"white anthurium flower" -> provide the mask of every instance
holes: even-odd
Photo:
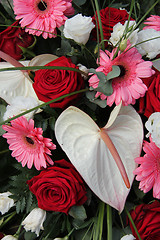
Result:
[[[146,129],[149,131],[147,135],[145,136],[147,137],[151,136],[152,140],[157,146],[158,147],[160,148],[160,112],[156,112],[152,114],[151,114],[146,123],[145,124]]]
[[[9,211],[10,208],[14,206],[14,200],[8,197],[13,194],[9,192],[3,192],[5,193],[0,193],[0,211],[2,215]]]
[[[39,235],[40,230],[44,230],[43,225],[44,220],[45,222],[46,216],[46,211],[43,210],[39,208],[34,208],[24,220],[23,220],[22,224],[24,227],[26,231],[28,231],[35,232],[38,237]]]
[[[85,45],[89,39],[90,34],[92,30],[95,26],[92,21],[92,17],[82,16],[82,14],[78,14],[73,17],[66,20],[64,26],[63,32],[65,37],[71,39],[72,39],[76,42],[80,44],[84,44]]]
[[[136,239],[132,234],[129,234],[124,236],[119,240],[132,240]]]
[[[0,97],[5,100],[8,104],[11,104],[14,98],[18,96],[28,97],[32,97],[33,98],[41,104],[43,102],[39,100],[34,90],[33,85],[32,87],[33,82],[29,75],[27,71],[13,70],[15,71],[1,71],[0,74]],[[43,66],[48,63],[57,58],[55,55],[49,54],[45,54],[39,55],[34,58],[30,61],[21,61],[19,62],[8,55],[0,51],[0,57],[9,62],[0,62],[0,69],[5,68],[15,67],[32,66]]]
[[[38,100],[32,97],[30,97],[16,96],[6,108],[6,112],[4,114],[3,119],[4,121],[14,116],[22,113],[26,111],[39,105],[39,104]],[[32,111],[31,113],[25,114],[25,116],[27,119],[28,120],[32,118],[35,112],[36,111]]]
[[[0,72],[0,86],[1,84],[0,91],[0,97],[2,98],[9,104],[11,103],[13,99],[17,96],[22,96],[27,97],[29,96],[37,99],[38,101],[38,98],[32,86],[32,81],[29,77],[27,73],[28,72],[23,72],[19,70],[15,70],[13,71],[4,71]],[[13,67],[13,65],[7,62],[0,62],[0,69],[4,68],[8,68]],[[23,61],[23,65],[28,67],[29,61]]]
[[[5,236],[0,240],[17,240],[17,238],[11,235],[7,235]]]
[[[135,158],[140,156],[143,139],[143,125],[140,117],[133,107],[129,106],[122,106],[120,105],[115,107],[111,114],[108,122],[104,128],[100,129],[92,119],[85,113],[79,109],[72,106],[66,109],[58,118],[55,125],[55,134],[58,142],[72,163],[91,189],[101,200],[110,205],[119,211],[122,212],[129,191],[134,178],[133,171],[137,166],[134,160]]]
[[[58,58],[56,55],[50,54],[43,54],[35,56],[32,60],[31,58],[31,61],[29,62],[29,66],[43,66],[54,60]]]

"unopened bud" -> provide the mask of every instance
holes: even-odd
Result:
[[[126,49],[127,45],[127,39],[123,39],[120,44],[120,51],[122,52]]]

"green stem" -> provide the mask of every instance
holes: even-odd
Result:
[[[126,37],[126,35],[128,31],[129,22],[130,20],[133,9],[135,0],[132,0],[131,3],[129,15],[126,27],[124,31],[124,35],[123,33],[124,36],[122,37]]]
[[[99,222],[99,240],[103,239],[102,238],[103,230],[103,223],[104,215],[105,203],[104,202],[100,202],[99,211],[98,224]]]
[[[3,226],[9,222],[16,214],[16,211],[14,212],[1,224],[0,229],[4,227]]]
[[[153,8],[158,4],[160,0],[157,0],[149,9],[143,16],[135,26],[130,32],[127,37],[128,38],[131,34],[141,23],[146,17]]]
[[[7,120],[0,123],[0,126],[9,122],[13,120],[26,114],[36,110],[39,108],[41,108],[57,101],[64,99],[66,97],[67,97],[77,94],[82,93],[88,91],[88,88],[84,89],[82,89],[78,91],[77,91],[67,94],[64,95],[55,99],[51,100],[36,107],[30,109],[26,111],[11,118],[10,118]]]
[[[9,149],[6,149],[2,151],[1,150],[0,155],[10,151]]]
[[[107,203],[107,240],[112,240],[112,209]]]
[[[139,240],[142,240],[138,231],[132,218],[129,212],[126,207],[124,208],[131,223],[137,235]]]
[[[102,49],[105,50],[104,38],[102,25],[100,13],[98,1],[96,0],[95,0],[95,4],[98,18],[99,26],[100,30],[100,34],[102,43]]]
[[[6,22],[7,18],[5,16],[1,11],[0,14],[4,19]]]
[[[21,71],[24,70],[33,70],[46,69],[50,69],[55,70],[53,69],[64,70],[68,70],[80,73],[88,77],[88,76],[89,75],[84,72],[78,69],[69,67],[55,66],[28,66],[26,67],[18,67],[2,68],[1,67],[0,72],[4,71],[8,71],[21,70]]]
[[[103,227],[104,212],[105,204],[104,202],[100,201],[99,204],[98,208],[98,212],[97,212],[98,214],[98,218],[96,223],[94,224],[95,228],[93,239],[96,240],[100,240],[102,239]]]

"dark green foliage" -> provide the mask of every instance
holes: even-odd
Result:
[[[10,187],[9,191],[13,194],[9,197],[13,198],[16,204],[16,209],[17,213],[23,212],[24,210],[28,213],[36,204],[37,201],[32,193],[31,193],[27,184],[27,180],[31,179],[32,177],[38,173],[37,171],[33,169],[29,169],[26,167],[22,168],[20,164],[15,164],[14,167],[18,170],[19,174],[10,177]]]

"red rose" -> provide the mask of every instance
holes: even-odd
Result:
[[[47,102],[54,99],[70,93],[81,89],[84,88],[84,81],[80,73],[74,72],[75,71],[64,70],[54,69],[56,70],[43,69],[35,72],[35,75],[33,87],[38,97],[41,101]],[[58,66],[75,68],[79,69],[70,61],[72,60],[67,58],[63,56],[45,65],[46,66]],[[79,94],[71,96],[70,96],[63,99],[54,103],[50,104],[50,107],[60,108],[64,108],[72,102],[79,97]]]
[[[126,10],[118,10],[120,9],[106,7],[105,9],[101,9],[100,12],[101,19],[103,31],[104,39],[110,40],[109,39],[111,35],[111,32],[113,32],[113,26],[117,24],[119,21],[122,24],[124,24],[126,20],[128,20],[129,15]],[[92,33],[95,39],[97,39],[97,32],[96,27],[92,30]],[[96,26],[96,19],[94,15],[92,19],[92,20],[95,25]],[[98,25],[98,30],[100,30],[99,27]],[[105,42],[106,46],[107,46],[107,41],[106,44]],[[101,40],[100,36],[99,34],[99,37]],[[132,17],[131,20],[133,20]]]
[[[21,28],[13,27],[11,26],[19,26],[19,22],[17,19],[17,21],[13,23],[13,24],[2,32],[0,34],[0,50],[4,52],[12,57],[17,60],[21,59],[22,57],[22,51],[19,46],[26,48],[33,44],[34,40],[34,37],[31,35],[25,32],[25,30]]]
[[[55,165],[44,170],[37,176],[34,176],[31,180],[27,181],[30,191],[36,196],[38,203],[39,208],[43,209],[47,211],[54,211],[63,212],[67,214],[70,209],[73,205],[81,205],[87,200],[85,187],[82,179],[72,164],[63,159],[56,162],[55,161]]]
[[[134,211],[133,209],[130,213],[133,220],[140,235],[143,240],[156,240],[160,239],[160,202],[156,201],[152,202],[154,203],[148,204],[142,204],[136,207]],[[136,234],[131,223],[132,222],[129,222],[133,234],[138,240],[138,238]]]
[[[139,99],[139,103],[140,105],[139,109],[139,113],[143,113],[144,111],[144,115],[147,117],[149,117],[152,113],[156,112],[160,112],[160,73],[158,70],[154,69],[155,70],[155,74],[150,77],[151,78],[142,79],[144,83],[148,88],[148,90],[145,95],[145,97]]]

